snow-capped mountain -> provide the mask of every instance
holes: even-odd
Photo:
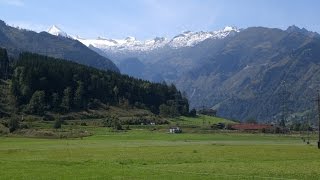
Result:
[[[88,39],[82,38],[78,36],[69,36],[79,41],[85,45],[89,47],[90,46],[106,51],[106,50],[111,51],[119,52],[120,51],[148,51],[159,48],[167,46],[176,49],[183,47],[190,47],[195,45],[207,39],[221,39],[233,34],[240,32],[240,30],[234,27],[227,26],[224,29],[216,31],[206,32],[201,31],[199,32],[186,31],[170,39],[162,37],[157,37],[153,39],[142,41],[140,41],[133,37],[128,37],[124,39],[112,39],[101,37],[94,39]],[[56,26],[52,26],[49,30],[48,33],[61,36],[69,37],[68,35]]]
[[[128,37],[124,39],[109,39],[101,37],[99,37],[96,39],[84,39],[77,36],[75,39],[81,42],[87,46],[91,46],[104,50],[108,49],[109,50],[113,50],[120,51],[124,50],[135,51],[146,51],[165,46],[169,41],[165,38],[161,37],[161,38],[158,37],[151,40],[141,41],[135,39],[137,38],[132,37]]]
[[[189,46],[193,46],[207,39],[221,39],[226,37],[231,34],[235,34],[236,33],[240,30],[234,27],[227,26],[222,30],[215,31],[209,32],[204,32],[202,31],[198,32],[194,32],[188,31],[176,36],[169,42],[169,46],[176,48],[184,47]]]
[[[151,40],[141,41],[137,40],[133,37],[128,37],[122,40],[116,39],[110,39],[98,37],[97,39],[89,39],[75,38],[87,46],[92,46],[98,48],[102,50],[125,51],[146,51],[168,46],[172,48],[179,48],[184,47],[193,46],[207,39],[221,39],[226,37],[229,35],[239,32],[238,28],[230,27],[226,27],[222,30],[215,31],[209,32],[194,32],[188,31],[183,33],[176,36],[170,40],[166,38],[162,37],[157,37]]]
[[[54,25],[50,27],[47,32],[50,34],[57,36],[59,36],[68,37],[67,33],[61,30],[58,26]]]

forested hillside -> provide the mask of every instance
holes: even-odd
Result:
[[[135,107],[149,110],[158,115],[160,106],[164,112],[167,110],[177,115],[183,114],[187,114],[189,109],[188,100],[177,90],[175,86],[157,83],[152,83],[148,81],[136,79],[131,77],[110,71],[104,71],[82,65],[72,62],[31,53],[22,53],[12,67],[13,71],[11,78],[11,92],[15,100],[16,106],[19,112],[23,112],[30,114],[42,115],[46,112],[55,112],[64,113],[68,112],[95,108],[102,104],[106,104],[114,106],[118,106]],[[5,50],[1,50],[3,55],[0,60],[2,64],[7,59]],[[1,73],[3,68],[1,67]]]
[[[82,44],[78,41],[67,37],[54,36],[46,32],[35,33],[37,32],[12,27],[5,24],[5,22],[0,20],[0,47],[6,48],[10,56],[16,56],[23,52],[31,52],[39,54],[73,61],[82,64],[97,68],[104,70],[110,70],[114,71],[119,72],[118,68],[114,64],[111,60],[100,55]]]

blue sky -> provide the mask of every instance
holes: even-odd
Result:
[[[57,25],[69,34],[90,38],[101,36],[112,38],[124,38],[128,36],[133,36],[142,40],[158,36],[171,37],[187,30],[196,31],[206,31],[217,30],[229,25],[244,28],[252,26],[260,26],[273,27],[285,29],[290,25],[294,24],[300,27],[304,27],[310,30],[320,32],[320,1],[316,0],[50,0],[0,0],[0,18],[9,24],[39,31],[48,29],[53,24]]]

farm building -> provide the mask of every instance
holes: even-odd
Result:
[[[272,125],[262,124],[236,124],[231,126],[231,129],[243,131],[269,131],[273,129],[273,126]]]
[[[178,127],[171,127],[169,130],[170,133],[182,133],[182,130]]]

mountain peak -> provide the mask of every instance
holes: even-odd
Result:
[[[57,36],[67,37],[68,36],[67,33],[66,33],[59,28],[58,26],[54,25],[52,26],[51,26],[47,32],[50,34]]]
[[[128,42],[132,42],[136,41],[136,38],[134,37],[129,36],[124,39]]]
[[[100,36],[99,37],[98,35],[97,40],[109,40],[107,38]]]
[[[303,28],[299,28],[298,26],[292,25],[293,26],[289,26],[286,31],[286,32],[291,33],[300,33],[311,37],[315,37],[315,36],[319,37],[319,34],[315,32],[309,31],[307,29]]]
[[[238,28],[230,26],[226,26],[223,31],[238,31]]]
[[[286,31],[289,32],[299,32],[303,29],[301,29],[295,25],[292,25],[288,27]]]

